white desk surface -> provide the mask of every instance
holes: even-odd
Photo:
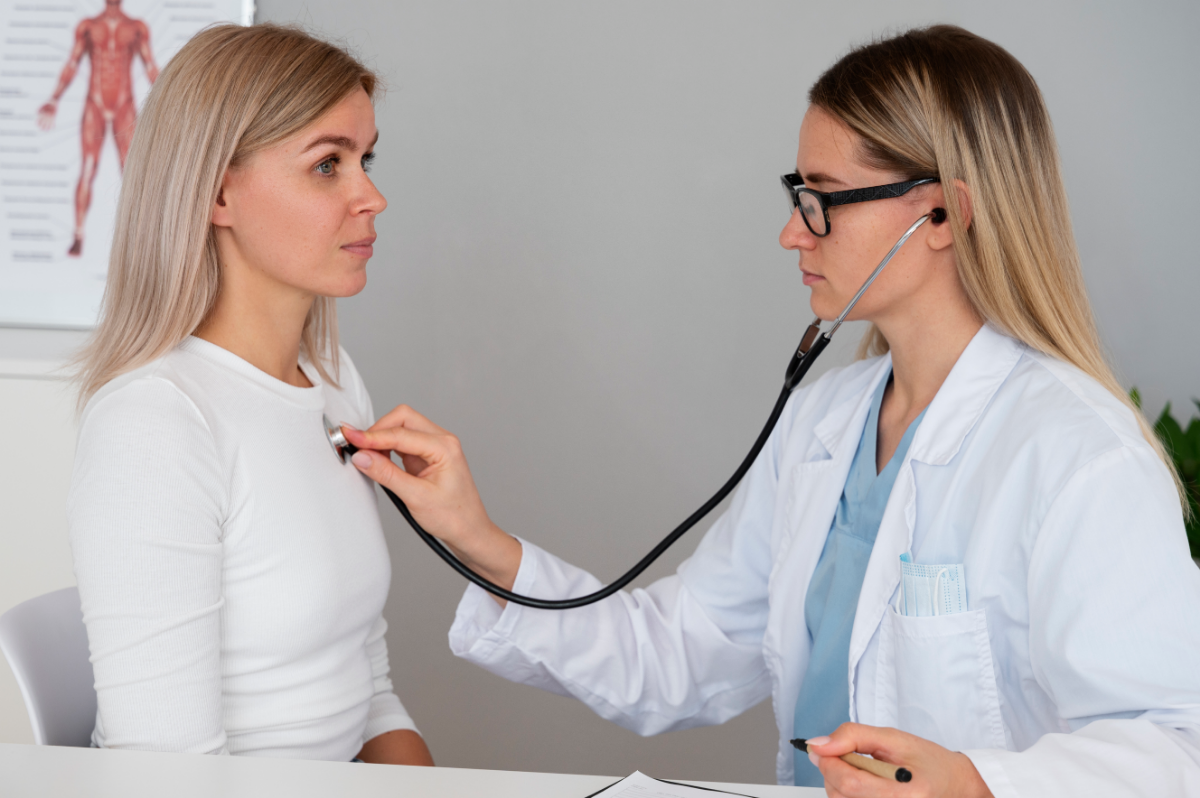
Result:
[[[289,798],[369,797],[506,798],[584,798],[619,779],[612,776],[591,776],[445,768],[430,768],[241,757],[223,757],[7,744],[0,744],[0,794],[7,798],[160,798],[259,798],[266,795],[285,795]],[[737,785],[694,782],[758,798],[814,798],[825,795],[824,790],[768,785]]]

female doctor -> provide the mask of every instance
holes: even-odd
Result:
[[[870,44],[847,54],[815,83],[800,133],[795,175],[784,176],[795,207],[779,241],[797,254],[816,315],[833,319],[900,235],[921,216],[946,209],[921,226],[865,295],[852,316],[874,323],[859,361],[798,390],[730,506],[675,575],[582,609],[552,613],[499,602],[468,586],[449,636],[453,652],[507,678],[576,697],[610,720],[642,734],[723,722],[771,695],[780,733],[777,766],[780,783],[824,784],[830,796],[1200,795],[1200,573],[1187,555],[1177,477],[1103,358],[1080,271],[1050,121],[1033,77],[1003,48],[958,28],[938,26]],[[407,407],[399,407],[365,433],[347,429],[357,467],[404,498],[419,521],[479,573],[518,592],[549,598],[579,596],[600,587],[594,577],[499,529],[486,515],[456,438]],[[911,783],[888,782],[837,759],[852,750],[905,766],[915,774]],[[1112,225],[1120,231],[1122,203],[1135,201],[1113,184]],[[810,738],[817,755],[794,752],[791,737]],[[379,452],[399,452],[406,472]]]

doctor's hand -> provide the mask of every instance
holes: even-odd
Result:
[[[423,527],[444,542],[466,565],[500,586],[511,589],[521,562],[521,544],[491,521],[480,498],[458,439],[409,407],[402,404],[384,416],[365,432],[343,424],[342,430],[348,441],[360,450],[351,459],[361,472],[398,495]],[[398,453],[404,466],[403,470],[390,459],[390,452]]]
[[[924,739],[898,730],[845,722],[830,737],[809,739],[808,744],[818,752],[814,761],[824,777],[826,792],[832,798],[937,798],[953,796],[957,798],[992,798],[992,794],[969,758]],[[913,775],[911,782],[902,783],[879,777],[843,762],[839,757],[855,751],[909,769]]]

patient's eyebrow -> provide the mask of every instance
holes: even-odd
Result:
[[[356,140],[350,137],[335,135],[325,135],[317,138],[304,148],[303,153],[325,144],[331,144],[337,147],[353,151],[359,148]],[[378,130],[368,149],[372,148],[379,139]]]
[[[306,152],[319,146],[326,144],[331,144],[340,148],[351,150],[357,149],[357,141],[349,137],[332,135],[326,135],[319,137],[310,143],[302,152]]]

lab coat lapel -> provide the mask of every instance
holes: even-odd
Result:
[[[793,579],[796,574],[806,574],[805,585],[826,538],[858,444],[874,390],[890,371],[891,360],[889,355],[882,358],[875,367],[844,387],[840,395],[833,399],[825,415],[812,428],[812,441],[801,459],[791,465],[785,478],[791,482],[788,489],[789,499],[786,509],[788,522],[787,536],[776,555],[776,572],[788,557],[788,550],[795,540],[816,551],[809,569],[796,569],[797,563],[789,562],[785,570]]]
[[[911,548],[915,526],[917,493],[913,461],[936,466],[948,464],[960,450],[965,439],[1023,353],[1023,345],[985,324],[969,343],[928,408],[897,476],[871,554],[857,608],[850,642],[849,675],[851,719],[857,721],[855,676],[859,662],[881,623],[885,609],[897,590],[900,579],[899,556]]]
[[[772,673],[774,706],[782,740],[791,734],[796,698],[810,657],[810,643],[804,619],[804,604],[808,586],[827,537],[864,424],[875,386],[890,372],[890,357],[884,357],[874,366],[844,385],[825,407],[824,415],[807,431],[797,431],[798,435],[809,437],[799,457],[784,465],[780,485],[787,497],[780,532],[773,545],[773,566],[769,583],[771,611],[763,641],[764,656]],[[790,763],[790,747],[779,752]],[[796,409],[797,417],[806,415],[806,407]]]

